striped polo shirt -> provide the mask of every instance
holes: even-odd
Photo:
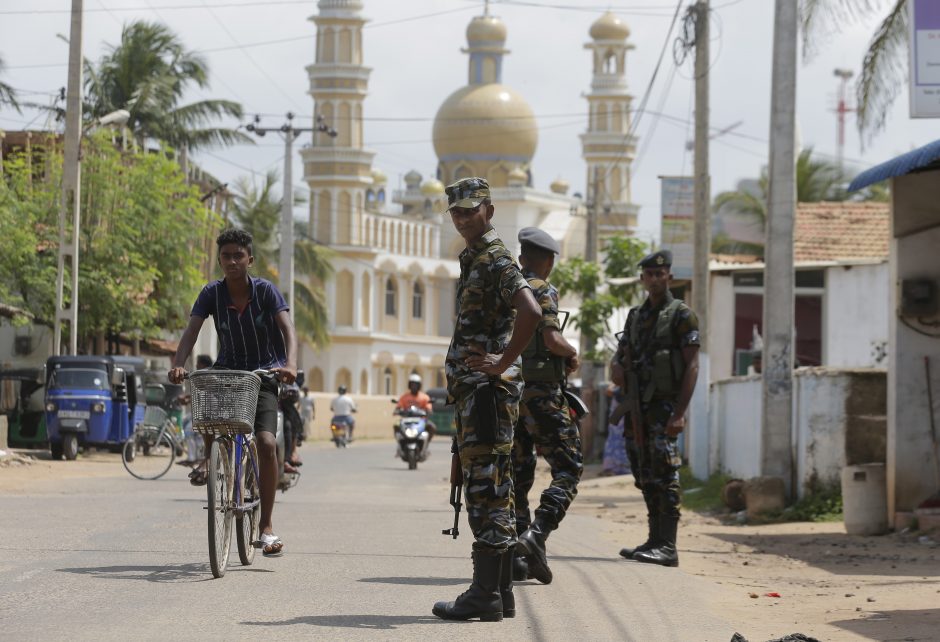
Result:
[[[205,319],[212,315],[220,346],[219,353],[214,366],[244,370],[268,369],[285,366],[287,362],[286,343],[274,316],[290,308],[276,286],[268,280],[249,276],[250,285],[249,302],[244,310],[238,310],[232,300],[224,279],[210,282],[202,289],[192,309],[191,315]]]

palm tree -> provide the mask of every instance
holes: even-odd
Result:
[[[21,112],[19,104],[16,98],[16,91],[9,85],[0,81],[0,105],[5,104],[9,104],[19,112]],[[3,72],[4,64],[2,58],[0,58],[0,72]]]
[[[848,177],[836,165],[827,161],[813,160],[811,147],[800,151],[796,165],[797,203],[846,200],[844,187]],[[715,197],[713,209],[717,212],[723,209],[739,215],[763,229],[766,223],[769,180],[767,169],[763,169],[755,188],[743,187],[737,190],[720,193]],[[763,255],[763,245],[759,243],[749,243],[730,238],[723,234],[716,234],[712,241],[712,251],[718,253]]]
[[[299,225],[295,232],[294,257],[295,270],[298,276],[294,284],[294,315],[296,328],[300,337],[317,347],[324,347],[330,343],[328,316],[322,286],[333,272],[331,261],[333,255],[329,249],[306,237],[306,230]],[[267,279],[277,281],[278,271],[279,239],[277,233],[281,209],[281,199],[274,194],[278,176],[275,170],[266,174],[260,186],[244,177],[239,178],[235,183],[232,213],[235,224],[252,234],[257,273]]]
[[[186,49],[176,35],[167,26],[138,20],[124,26],[119,43],[95,65],[85,60],[86,110],[89,118],[99,117],[118,109],[127,109],[130,113],[129,125],[140,143],[149,138],[156,139],[182,150],[215,145],[225,145],[254,141],[237,130],[211,126],[212,122],[224,116],[241,118],[243,111],[240,104],[227,100],[203,100],[185,105],[179,104],[187,90],[194,86],[208,88],[208,65],[204,58]]]
[[[803,0],[801,16],[804,44],[804,57],[810,57],[817,48],[816,43],[830,41],[833,33],[838,31],[855,20],[872,15],[888,6],[888,13],[880,22],[870,41],[855,88],[857,104],[857,125],[863,141],[870,140],[883,129],[889,110],[908,76],[908,64],[907,47],[909,31],[908,0]]]

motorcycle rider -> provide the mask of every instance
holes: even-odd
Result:
[[[358,411],[355,402],[347,393],[347,389],[345,385],[338,386],[338,394],[331,403],[330,408],[334,418],[345,420],[348,426],[348,441],[352,443],[352,437],[355,424],[352,414]]]
[[[297,466],[303,465],[296,453],[297,442],[302,430],[302,421],[297,409],[297,404],[299,397],[299,389],[296,384],[281,386],[279,405],[283,415],[284,461],[283,473],[298,473]]]
[[[425,411],[428,415],[426,419],[426,429],[428,433],[428,445],[436,433],[436,425],[431,421],[430,417],[433,407],[429,396],[425,393],[421,391],[422,381],[421,377],[416,373],[409,375],[408,384],[408,391],[400,396],[397,406],[397,410],[403,411],[413,406]],[[395,424],[394,433],[397,440],[399,430],[399,425]]]

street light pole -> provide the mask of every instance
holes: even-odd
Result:
[[[337,133],[333,128],[326,124],[322,116],[316,115],[315,126],[311,128],[302,128],[294,127],[292,121],[295,115],[290,111],[286,115],[287,122],[279,128],[265,128],[259,126],[260,118],[256,116],[254,122],[247,125],[246,129],[261,137],[270,132],[281,132],[285,141],[284,172],[284,181],[280,227],[281,243],[279,253],[279,287],[289,306],[289,313],[293,321],[294,315],[294,238],[292,169],[293,151],[293,142],[302,132],[322,132],[331,137],[336,137]]]
[[[56,307],[54,319],[53,354],[62,354],[61,336],[63,320],[69,323],[70,334],[69,354],[78,355],[78,298],[79,294],[78,279],[80,216],[80,147],[82,112],[82,34],[83,0],[72,0],[69,53],[68,83],[65,122],[65,138],[61,202],[59,214],[59,246],[56,285]],[[71,295],[68,307],[64,304],[64,289],[66,256],[70,257]],[[66,244],[69,214],[72,220],[71,240]]]

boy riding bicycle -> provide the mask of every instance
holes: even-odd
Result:
[[[276,434],[278,399],[278,381],[292,384],[296,377],[297,342],[287,303],[276,287],[267,280],[250,276],[247,272],[253,263],[251,235],[241,230],[230,229],[222,232],[217,239],[219,265],[223,270],[224,278],[207,284],[196,299],[188,325],[181,338],[168,378],[172,383],[181,383],[187,372],[183,366],[191,352],[204,321],[212,314],[219,341],[219,355],[213,367],[250,371],[262,369],[274,372],[277,380],[270,381],[263,378],[256,411],[254,428],[259,453],[261,514],[259,524],[263,555],[270,557],[282,555],[283,543],[273,532],[272,515],[279,474],[276,453]],[[205,485],[207,481],[205,462],[190,475],[192,485]],[[213,436],[205,435],[206,454],[210,452]]]

